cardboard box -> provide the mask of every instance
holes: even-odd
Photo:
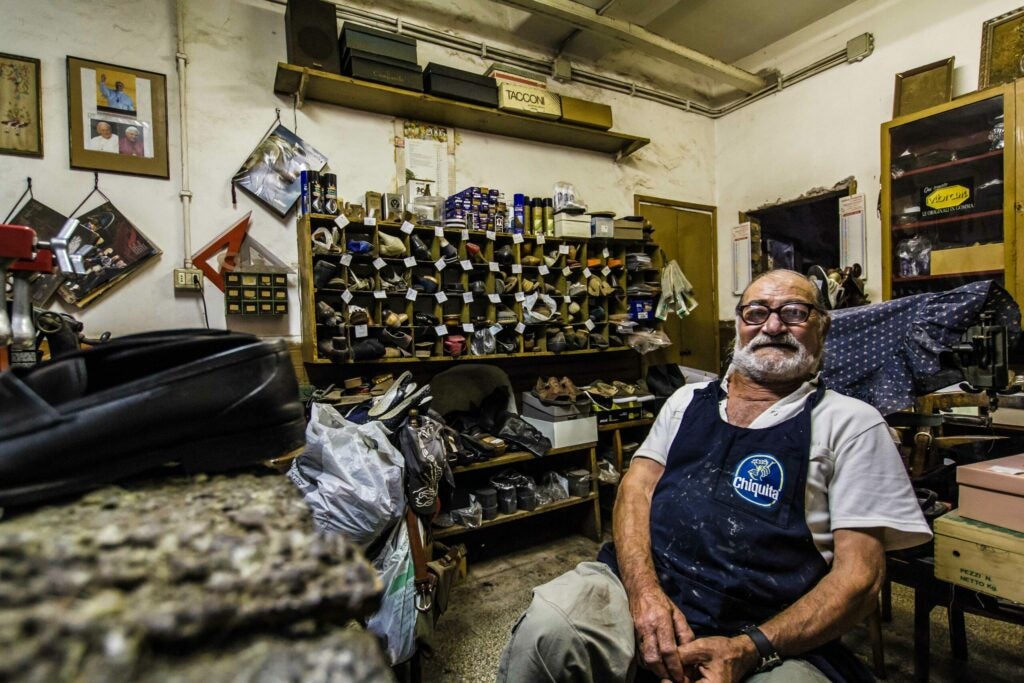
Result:
[[[1024,533],[1024,454],[1020,454],[957,467],[957,481],[959,485],[959,514],[964,517]]]
[[[548,119],[558,119],[561,113],[560,97],[545,90],[526,85],[502,81],[499,85],[499,108],[508,111],[519,114]]]
[[[387,32],[359,25],[349,22],[344,23],[338,42],[339,50],[342,60],[346,59],[349,51],[354,50],[379,55],[387,58],[417,64],[417,54],[416,41],[410,37]]]
[[[996,270],[1001,270],[1005,268],[1003,243],[990,243],[950,249],[932,250],[930,258],[930,274],[939,275]]]
[[[643,224],[642,220],[614,219],[614,232],[613,239],[620,240],[643,240]]]
[[[612,238],[614,234],[614,218],[607,216],[591,216],[591,237]]]
[[[940,579],[979,592],[1016,602],[1024,602],[1024,574],[1021,570],[1024,565],[1024,533],[1010,530],[961,517],[958,510],[936,518],[934,551],[935,563],[935,576]]]
[[[498,90],[495,78],[483,76],[466,71],[433,63],[429,63],[424,72],[424,83],[427,92],[433,95],[490,107],[498,107]]]
[[[596,417],[584,417],[555,422],[525,416],[522,418],[535,427],[546,437],[550,440],[554,449],[563,448],[585,444],[595,443],[598,439],[597,424]]]
[[[612,126],[612,111],[610,106],[566,96],[561,96],[562,112],[560,119],[564,122],[608,131]]]
[[[591,234],[591,222],[586,216],[575,216],[564,213],[554,215],[554,233],[556,237],[589,238]]]
[[[557,405],[549,405],[544,403],[530,392],[522,392],[523,416],[552,421],[561,421],[589,416],[591,403],[586,403],[582,407],[574,404],[565,406]]]

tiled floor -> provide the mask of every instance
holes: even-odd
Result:
[[[591,559],[596,555],[598,544],[577,534],[556,541],[537,545],[522,551],[474,563],[471,558],[469,577],[454,589],[449,610],[440,620],[436,634],[434,656],[424,659],[423,681],[494,682],[499,659],[512,626],[529,602],[532,587],[548,581],[582,560]],[[969,654],[969,662],[957,663],[951,657],[945,610],[932,611],[930,681],[982,681],[994,683],[1024,682],[1024,628],[970,615],[966,616]],[[903,586],[893,585],[893,620],[883,626],[887,681],[898,683],[913,680],[912,651],[913,600],[911,592]],[[869,662],[871,650],[865,628],[857,628],[846,637],[847,644]]]

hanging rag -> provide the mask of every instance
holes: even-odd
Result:
[[[656,310],[656,317],[663,321],[667,319],[669,312],[674,312],[681,318],[688,315],[697,307],[698,303],[694,295],[693,287],[681,270],[676,260],[672,259],[663,270],[661,284],[662,295]]]

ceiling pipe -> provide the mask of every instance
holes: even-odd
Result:
[[[578,68],[574,63],[570,80],[661,104],[713,119],[718,119],[841,64],[859,61],[873,53],[873,34],[867,33],[851,39],[843,49],[822,58],[787,75],[782,75],[758,90],[722,106],[713,106],[656,89],[638,85],[634,82]],[[337,16],[344,21],[353,21],[396,33],[400,26],[402,34],[436,45],[478,57],[483,54],[497,62],[534,71],[541,75],[551,74],[554,60],[530,56],[447,33],[434,28],[415,24],[398,18],[358,8],[335,4]],[[271,4],[286,6],[286,0],[265,0]]]

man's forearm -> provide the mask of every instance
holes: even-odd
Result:
[[[884,575],[884,550],[880,540],[880,532],[872,530],[836,530],[835,535],[835,557],[832,569],[814,588],[789,607],[759,627],[782,656],[795,656],[835,639],[857,624],[877,606],[877,597]]]
[[[659,464],[645,458],[636,458],[623,480],[617,496],[613,514],[613,533],[621,578],[628,594],[632,595],[637,590],[659,585],[651,554],[650,523],[651,500],[655,486],[664,468]]]

